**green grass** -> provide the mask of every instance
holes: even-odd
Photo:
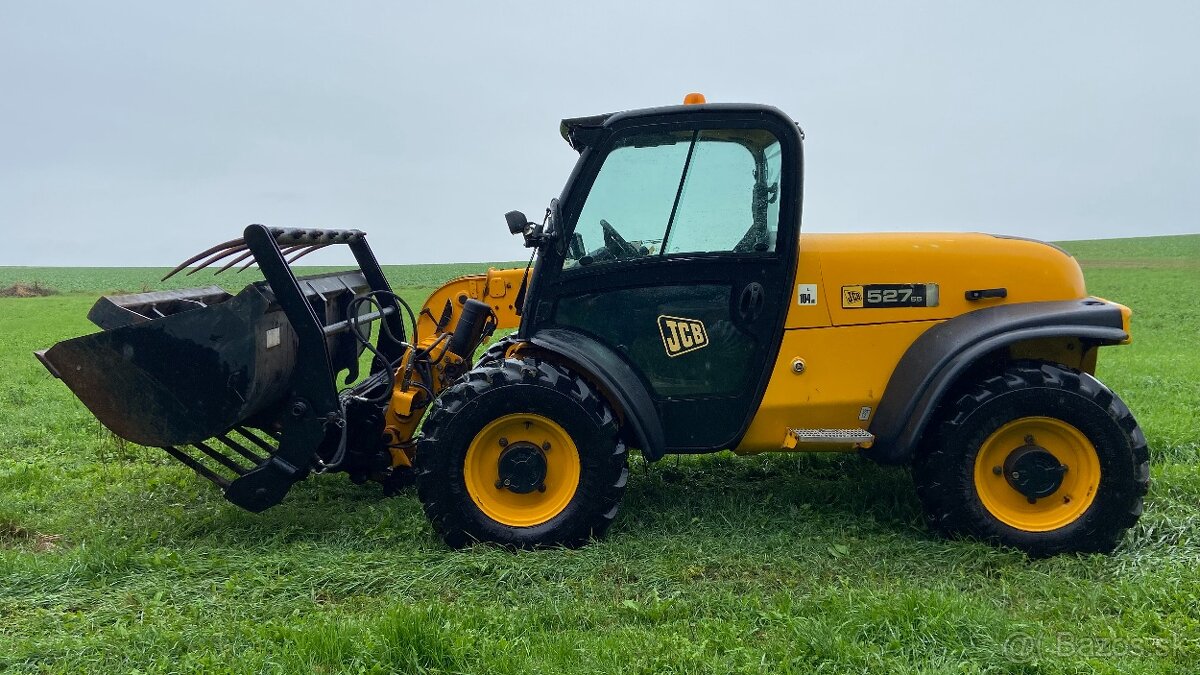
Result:
[[[1029,560],[1019,553],[968,541],[941,541],[924,528],[908,474],[846,456],[690,457],[648,465],[636,459],[623,510],[608,539],[580,550],[512,554],[486,547],[452,553],[436,540],[413,494],[385,500],[375,485],[355,486],[338,475],[299,484],[282,505],[257,516],[237,510],[208,485],[155,450],[118,443],[29,355],[32,350],[92,329],[84,317],[96,291],[153,287],[156,270],[40,270],[0,268],[0,284],[40,281],[67,293],[49,298],[0,299],[0,605],[0,671],[109,672],[563,672],[712,673],[743,672],[1193,672],[1200,660],[1200,310],[1188,297],[1200,288],[1197,236],[1064,244],[1083,259],[1091,291],[1134,307],[1135,342],[1102,352],[1100,374],[1137,413],[1152,447],[1153,481],[1144,517],[1115,555]],[[442,280],[485,266],[389,268],[392,280],[414,301]]]
[[[1086,268],[1107,267],[1124,263],[1144,262],[1147,267],[1174,267],[1184,265],[1194,268],[1200,265],[1200,235],[1174,235],[1176,236],[1138,237],[1113,240],[1097,240],[1061,242],[1060,245],[1081,260]]]
[[[216,275],[213,268],[204,269],[189,276],[182,272],[164,282],[162,278],[171,268],[55,267],[0,267],[0,289],[16,283],[32,284],[36,283],[63,293],[85,293],[92,294],[121,292],[130,293],[154,290],[186,288],[216,284],[234,293],[246,284],[263,279],[256,269],[239,272],[232,269]],[[433,288],[448,280],[462,275],[480,273],[489,267],[504,268],[523,266],[522,262],[486,262],[413,265],[386,265],[382,267],[394,287]],[[315,274],[353,267],[302,266],[296,267],[298,274]]]

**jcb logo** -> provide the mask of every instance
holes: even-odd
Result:
[[[703,348],[708,345],[708,337],[703,323],[699,320],[667,316],[659,316],[658,325],[664,346],[669,357],[673,357]]]

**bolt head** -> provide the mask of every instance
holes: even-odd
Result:
[[[508,439],[505,437],[501,437],[498,441],[499,446],[502,447],[506,447],[510,444],[509,443]]]
[[[543,451],[548,451],[551,449],[551,445],[548,441],[544,441],[541,447]]]

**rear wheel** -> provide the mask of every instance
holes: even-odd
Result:
[[[930,525],[944,534],[973,536],[1017,547],[1037,556],[1067,552],[1108,552],[1138,519],[1149,482],[1148,451],[1143,434],[1124,402],[1092,376],[1054,365],[1028,362],[1015,364],[999,376],[988,378],[949,404],[938,432],[914,463],[914,479]]]
[[[480,540],[514,547],[577,546],[604,534],[614,518],[628,478],[626,446],[618,440],[617,420],[605,402],[585,381],[564,368],[544,362],[508,359],[478,367],[440,395],[425,423],[416,456],[418,494],[435,529],[450,546],[459,547]]]

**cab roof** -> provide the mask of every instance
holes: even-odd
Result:
[[[560,124],[560,134],[576,152],[582,152],[593,140],[597,131],[632,118],[708,113],[716,115],[745,114],[771,116],[785,120],[792,124],[796,124],[787,114],[772,106],[759,104],[735,103],[713,103],[707,104],[673,105],[563,119]]]

